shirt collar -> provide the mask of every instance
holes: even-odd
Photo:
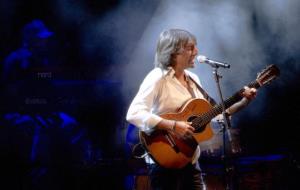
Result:
[[[172,67],[168,67],[165,71],[164,69],[164,75],[171,76],[169,77],[174,77],[175,73],[175,71]],[[187,72],[185,71],[184,70],[185,76],[187,78],[185,78],[188,82],[189,80],[189,76]]]

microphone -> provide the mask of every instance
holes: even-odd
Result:
[[[211,66],[216,68],[221,67],[226,68],[230,68],[230,65],[226,63],[219,62],[211,60],[205,56],[204,55],[200,55],[196,57],[197,61],[200,63],[205,63],[210,65]]]

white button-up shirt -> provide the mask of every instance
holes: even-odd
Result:
[[[126,118],[128,122],[129,122],[136,126],[141,130],[147,132],[151,132],[158,123],[163,119],[159,115],[165,113],[174,112],[178,111],[187,100],[193,98],[188,89],[181,84],[175,76],[175,71],[170,67],[167,71],[160,68],[155,68],[151,71],[147,75],[141,85],[138,92],[134,98],[128,110]],[[204,99],[203,95],[194,83],[189,79],[189,84],[195,97],[194,98],[200,98]],[[201,86],[199,78],[196,75],[189,71],[185,69],[185,74],[188,78],[190,77]],[[198,160],[200,154],[200,150],[199,145],[194,155],[193,163]]]

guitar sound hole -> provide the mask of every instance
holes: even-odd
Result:
[[[194,131],[197,133],[204,131],[205,128],[207,123],[203,125],[202,121],[203,123],[203,121],[200,117],[194,116],[192,116],[187,119],[188,122],[192,122],[192,128],[193,126],[196,130]]]
[[[195,118],[196,120],[197,116],[193,116],[189,117],[187,121],[190,122],[192,122]]]
[[[200,132],[204,131],[204,130],[206,127],[206,125],[201,125],[197,126],[195,131],[196,133],[200,133]]]

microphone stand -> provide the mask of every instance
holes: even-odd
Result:
[[[222,94],[220,86],[219,79],[223,77],[222,76],[218,74],[218,70],[216,70],[220,67],[216,65],[212,67],[214,68],[213,72],[217,87],[219,95],[221,101],[222,109],[223,121],[217,122],[220,124],[221,124],[223,136],[223,142],[222,159],[224,163],[224,180],[225,190],[231,190],[233,189],[231,171],[232,173],[233,168],[231,167],[229,167],[226,152],[226,131],[227,133],[229,142],[233,141],[232,140],[230,130],[231,125],[230,121],[229,116],[225,111],[226,110],[225,105]]]

